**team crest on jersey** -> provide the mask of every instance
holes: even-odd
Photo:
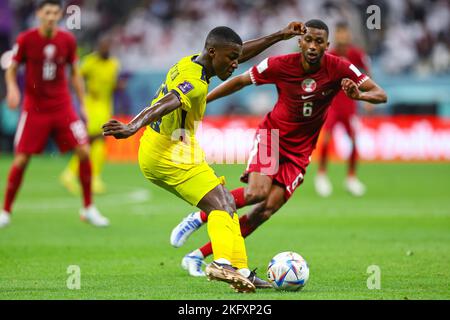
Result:
[[[54,58],[56,51],[56,46],[52,44],[49,44],[45,46],[43,52],[44,50],[44,53],[46,60],[52,60]]]
[[[177,86],[181,91],[183,94],[187,94],[189,92],[194,89],[194,87],[190,82],[186,81],[185,81]]]
[[[304,91],[309,93],[315,91],[317,84],[315,80],[313,79],[307,78],[309,79],[305,79],[302,83],[302,88]]]

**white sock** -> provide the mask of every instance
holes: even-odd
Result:
[[[231,265],[231,262],[224,258],[219,258],[221,259],[213,260],[217,263],[220,264],[224,264]]]
[[[193,251],[188,255],[199,257],[199,258],[204,259],[204,257],[202,253],[199,249],[197,249]]]
[[[251,273],[249,269],[247,268],[241,268],[243,269],[239,269],[238,272],[243,276],[247,278],[249,277]]]

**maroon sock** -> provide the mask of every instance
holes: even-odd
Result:
[[[86,160],[80,160],[79,167],[79,177],[82,188],[83,194],[84,207],[86,208],[92,204],[92,194],[91,187],[92,175],[92,171],[91,164],[89,159],[84,159]]]
[[[319,172],[324,173],[326,172],[327,165],[328,159],[329,146],[329,142],[324,141],[322,144],[320,151],[319,162]]]
[[[245,197],[245,188],[243,187],[241,187],[231,191],[231,193],[234,198],[236,204],[236,208],[239,209],[245,206],[246,206]],[[200,217],[203,223],[207,222],[207,214],[203,211],[200,212]]]
[[[248,225],[248,217],[245,215],[239,218],[240,222],[241,233],[244,238],[251,234],[256,228],[252,227]],[[209,242],[203,246],[199,249],[202,253],[204,257],[205,258],[210,255],[212,254],[212,247],[211,242]]]
[[[349,160],[349,164],[348,173],[349,176],[353,176],[357,173],[356,172],[357,152],[356,147],[353,147]]]
[[[245,206],[246,206],[245,197],[245,189],[244,187],[240,187],[231,191],[231,193],[233,196],[236,204],[236,208],[239,209]]]
[[[25,169],[26,168],[20,168],[16,166],[13,165],[10,170],[7,182],[7,185],[5,195],[4,206],[3,208],[6,212],[11,213],[12,205],[19,189],[21,185],[23,176]]]

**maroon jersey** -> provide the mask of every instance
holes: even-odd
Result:
[[[324,123],[328,109],[334,97],[341,89],[341,80],[346,77],[352,80],[359,86],[369,78],[362,73],[353,65],[344,59],[325,53],[320,69],[313,73],[306,73],[303,69],[301,63],[301,52],[287,55],[272,57],[264,60],[258,65],[251,68],[250,73],[252,81],[255,85],[270,84],[275,84],[278,92],[278,99],[272,111],[267,114],[260,125],[260,129],[279,129],[279,152],[281,158],[286,158],[303,167],[310,162],[306,159],[310,156],[316,145],[320,130]]]
[[[350,98],[345,95],[344,91],[340,90],[333,101],[330,110],[330,117],[334,119],[342,118],[344,119],[349,118],[355,114],[356,114],[357,106],[356,101]],[[357,47],[353,46],[349,46],[346,51],[342,53],[337,51],[334,49],[329,51],[330,54],[341,57],[347,60],[354,65],[360,70],[367,73],[369,69],[369,65],[368,58],[364,51]]]
[[[66,65],[74,63],[76,59],[76,42],[75,38],[71,33],[58,29],[53,38],[46,38],[39,33],[37,29],[31,29],[20,34],[14,47],[14,61],[25,64],[25,86],[24,109],[44,112],[57,110],[71,105],[71,98],[67,82],[65,71]]]

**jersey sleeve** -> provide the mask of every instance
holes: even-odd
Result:
[[[349,78],[350,79],[356,83],[358,87],[363,83],[369,79],[369,77],[365,74],[360,71],[355,65],[343,59],[339,59],[339,62],[337,66],[337,73],[338,79],[336,80],[340,82],[340,81],[345,78]]]
[[[199,79],[187,78],[181,78],[180,80],[172,84],[171,89],[179,98],[181,103],[181,108],[186,111],[188,111],[192,108],[194,104],[203,99],[206,99],[207,91],[207,85]]]
[[[251,80],[253,84],[258,85],[268,84],[272,83],[272,84],[276,83],[278,75],[278,60],[274,57],[270,57],[263,60],[258,64],[249,69]]]
[[[18,64],[23,63],[26,57],[25,52],[25,38],[23,34],[20,34],[17,38],[16,42],[13,47],[13,61],[17,62]]]

